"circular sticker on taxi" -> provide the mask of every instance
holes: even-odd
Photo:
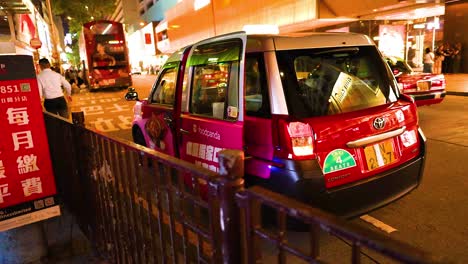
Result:
[[[329,153],[326,157],[324,162],[323,171],[324,174],[342,170],[356,166],[356,162],[352,155],[347,151],[343,149],[336,149]]]

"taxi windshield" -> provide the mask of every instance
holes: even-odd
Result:
[[[354,47],[278,51],[277,56],[279,68],[290,114],[299,117],[323,116],[360,110],[397,101],[394,79],[375,47],[370,46]]]

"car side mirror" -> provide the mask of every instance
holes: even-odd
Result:
[[[130,101],[139,101],[138,93],[136,92],[135,88],[131,87],[129,87],[127,93],[125,95],[125,100]]]
[[[401,75],[402,75],[403,72],[398,69],[393,69],[393,73],[395,77],[397,77]]]

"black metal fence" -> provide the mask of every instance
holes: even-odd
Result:
[[[113,263],[325,263],[437,263],[427,253],[378,233],[356,226],[319,210],[259,187],[245,189],[243,183],[243,152],[228,150],[221,152],[219,158],[222,175],[121,139],[112,138],[83,126],[81,122],[71,123],[64,119],[45,113],[45,119],[55,176],[60,197],[76,218],[80,227],[99,253]],[[292,227],[300,226],[307,231],[295,232]],[[337,249],[337,244],[342,246],[344,250]]]

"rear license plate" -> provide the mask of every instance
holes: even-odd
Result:
[[[430,90],[431,82],[429,81],[420,81],[422,82],[418,82],[417,85],[418,90],[423,91],[425,91]]]
[[[392,163],[396,161],[394,151],[393,143],[393,139],[389,139],[380,143],[368,146],[364,148],[365,155],[368,168],[369,171],[373,170]]]

